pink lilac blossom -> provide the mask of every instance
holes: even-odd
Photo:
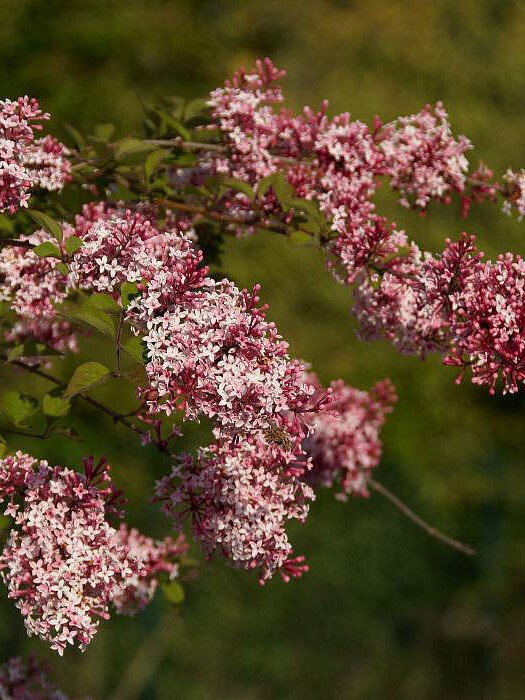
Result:
[[[44,665],[36,661],[33,657],[29,657],[27,664],[20,657],[13,657],[0,666],[0,699],[5,700],[67,700],[67,696],[50,684],[46,676],[46,669]]]
[[[488,385],[491,393],[495,392],[496,383],[501,379],[504,392],[515,393],[525,378],[525,264],[522,257],[508,253],[498,257],[496,261],[485,261],[475,246],[474,237],[464,234],[457,243],[447,240],[443,253],[435,256],[427,255],[414,266],[409,259],[378,279],[376,287],[366,279],[357,289],[355,311],[362,328],[361,333],[366,338],[388,338],[403,351],[421,354],[434,350],[443,353],[445,364],[461,368],[459,382],[468,368],[471,372],[473,384]]]
[[[51,648],[62,654],[69,643],[84,650],[97,630],[99,619],[108,619],[110,602],[120,594],[128,579],[137,572],[137,562],[130,557],[117,532],[106,520],[107,514],[118,511],[119,495],[112,486],[107,464],[102,460],[96,464],[92,458],[84,461],[84,476],[65,467],[53,466],[19,452],[0,461],[0,498],[8,501],[5,513],[15,520],[0,559],[0,571],[10,597],[21,612],[28,633],[50,642]]]
[[[503,211],[510,215],[514,209],[517,213],[519,222],[525,215],[525,170],[514,171],[509,168],[502,177],[503,183],[503,194],[505,198],[503,204]]]
[[[265,319],[264,308],[258,308],[258,286],[251,293],[239,290],[227,279],[217,283],[206,279],[199,281],[200,287],[193,290],[181,286],[179,300],[170,299],[170,305],[164,308],[157,293],[152,299],[149,292],[134,302],[133,306],[136,322],[145,325],[146,333],[143,338],[148,354],[146,369],[150,382],[148,401],[151,410],[162,410],[169,413],[179,407],[183,408],[188,419],[197,419],[200,414],[213,419],[221,425],[244,431],[256,428],[263,429],[284,411],[289,410],[299,413],[307,407],[311,391],[301,380],[303,365],[289,358],[287,345],[278,334],[275,325]]]
[[[388,379],[377,384],[369,391],[362,391],[349,386],[339,379],[331,383],[331,400],[327,410],[311,416],[309,422],[313,430],[303,443],[304,450],[312,462],[312,468],[306,475],[307,482],[315,486],[332,487],[337,484],[341,490],[337,497],[345,501],[349,495],[368,496],[367,485],[373,470],[378,464],[381,458],[382,448],[379,432],[397,397],[393,386]],[[311,381],[318,384],[314,377]]]
[[[50,191],[60,191],[71,178],[71,165],[67,157],[70,153],[68,149],[54,137],[48,135],[35,141],[26,148],[23,159],[24,165],[31,172],[32,188],[36,187]]]
[[[307,568],[302,557],[295,557],[285,529],[287,522],[294,519],[304,522],[308,512],[308,502],[314,498],[313,490],[299,478],[310,465],[300,456],[289,450],[257,433],[247,435],[238,441],[232,440],[231,435],[216,433],[217,441],[210,446],[199,450],[196,457],[185,455],[180,457],[171,474],[157,483],[156,498],[164,502],[163,511],[174,519],[175,527],[180,527],[186,516],[191,516],[195,538],[201,542],[208,557],[215,552],[231,560],[236,568],[259,569],[259,580],[262,585],[278,570],[285,581],[301,575]]]
[[[61,189],[70,178],[70,163],[66,160],[67,150],[55,139],[48,137],[35,141],[34,133],[42,128],[40,122],[49,119],[49,115],[42,112],[37,101],[26,97],[19,97],[16,101],[6,100],[0,101],[0,212],[8,211],[13,214],[19,207],[26,207],[32,189],[39,188],[56,191]]]
[[[408,207],[412,205],[424,210],[432,199],[447,201],[451,192],[463,193],[469,165],[465,153],[473,147],[465,136],[460,136],[456,139],[452,133],[445,108],[441,102],[437,102],[435,106],[426,105],[419,113],[400,118],[384,127],[381,133],[379,145],[386,157],[391,186],[400,192],[402,205]]]
[[[5,337],[8,342],[22,342],[28,339],[34,339],[45,344],[58,351],[76,350],[76,340],[69,323],[58,318],[54,306],[65,299],[69,291],[66,282],[66,277],[57,267],[59,261],[55,258],[43,258],[38,256],[29,248],[18,246],[4,248],[0,250],[0,301],[7,301],[17,317],[15,324],[6,332]],[[39,230],[28,236],[22,236],[21,240],[35,246],[45,242],[50,242],[56,246],[60,244],[45,230]],[[64,226],[64,238],[60,247],[65,255],[64,243],[73,232],[72,227]]]
[[[424,357],[426,353],[440,350],[445,347],[446,320],[440,313],[436,314],[434,306],[427,303],[423,295],[425,262],[431,254],[421,252],[417,245],[409,241],[404,232],[397,232],[382,243],[376,254],[368,260],[365,267],[366,273],[362,271],[357,277],[354,289],[354,298],[353,311],[359,323],[359,335],[363,340],[385,339],[390,340],[396,348],[405,354],[416,354]]]
[[[118,533],[118,537],[121,543],[129,552],[128,556],[136,562],[136,568],[123,585],[112,598],[112,603],[119,614],[131,615],[143,609],[152,599],[158,587],[159,577],[163,576],[168,580],[175,580],[179,575],[179,559],[189,549],[185,538],[182,534],[176,539],[168,537],[160,541],[156,541],[142,534],[135,528],[129,528],[125,523],[121,523]]]

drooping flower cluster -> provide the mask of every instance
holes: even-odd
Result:
[[[49,136],[35,140],[35,131],[42,128],[40,122],[49,118],[48,114],[42,112],[37,101],[26,97],[20,97],[16,101],[6,100],[0,101],[0,212],[7,211],[14,213],[20,207],[26,207],[31,190],[38,187],[53,191],[60,190],[70,178],[70,166],[65,147],[55,139]]]
[[[177,576],[175,564],[165,560],[183,552],[183,540],[156,545],[134,531],[116,530],[107,520],[108,515],[119,515],[120,494],[112,486],[107,463],[102,459],[96,464],[92,458],[84,460],[84,475],[60,466],[52,467],[45,461],[19,452],[0,461],[0,499],[7,502],[5,513],[15,520],[0,559],[0,571],[9,595],[23,615],[27,632],[50,642],[51,648],[62,654],[69,643],[84,650],[96,632],[100,619],[108,619],[111,602],[121,611],[134,601],[139,607],[145,604],[156,588],[156,575],[161,569]]]
[[[187,515],[191,515],[194,535],[202,544],[208,557],[216,551],[231,560],[235,566],[247,569],[259,568],[261,584],[269,579],[277,569],[286,581],[308,569],[302,564],[304,557],[295,558],[284,527],[290,519],[305,520],[308,512],[307,502],[313,498],[313,490],[299,479],[309,466],[291,452],[260,434],[243,436],[236,444],[229,436],[221,436],[209,447],[200,449],[195,458],[189,455],[181,456],[172,473],[157,484],[156,497],[164,502],[163,510],[179,525]]]
[[[0,558],[0,569],[10,597],[22,613],[28,634],[38,636],[51,643],[51,648],[62,654],[67,644],[76,644],[82,649],[86,648],[96,631],[99,618],[109,618],[109,604],[126,579],[134,573],[136,566],[119,543],[115,530],[106,520],[108,506],[114,497],[106,465],[102,464],[94,468],[88,464],[85,475],[60,467],[50,467],[47,462],[37,460],[19,452],[0,461],[2,483],[9,483],[0,495],[10,498],[6,513],[14,518],[14,526]]]
[[[328,411],[312,415],[309,421],[314,429],[304,444],[306,453],[312,461],[312,468],[306,475],[308,482],[315,486],[332,487],[338,483],[342,492],[337,496],[345,501],[349,495],[368,496],[367,485],[373,470],[378,464],[382,453],[382,445],[378,435],[388,413],[392,411],[392,406],[396,399],[394,387],[388,379],[375,385],[369,392],[359,390],[349,386],[339,380],[331,383],[331,399]]]
[[[27,664],[20,657],[13,657],[0,666],[0,699],[5,700],[67,700],[67,696],[48,681],[45,666],[34,659],[34,657],[29,657]]]
[[[129,528],[125,523],[121,523],[118,533],[118,537],[121,543],[128,551],[128,556],[136,562],[136,568],[131,575],[125,581],[118,593],[112,597],[112,603],[119,614],[132,615],[144,608],[152,599],[158,586],[160,576],[165,576],[167,580],[173,580],[179,576],[179,561],[181,556],[187,552],[188,544],[182,534],[175,540],[167,536],[164,540],[156,541],[140,533],[136,528]]]
[[[214,161],[216,171],[240,179],[248,181],[262,178],[276,171],[275,158],[270,151],[279,140],[278,124],[274,117],[274,112],[270,105],[282,102],[281,89],[273,84],[284,75],[284,71],[277,70],[271,61],[267,59],[263,62],[258,60],[255,73],[247,73],[243,70],[238,71],[231,81],[227,81],[225,88],[218,88],[211,93],[209,103],[214,116],[225,135],[230,151],[228,158],[219,156]]]
[[[24,246],[4,247],[0,252],[0,301],[7,301],[16,316],[16,323],[6,332],[6,341],[16,343],[31,339],[39,341],[60,352],[76,349],[76,341],[69,323],[58,318],[54,306],[65,299],[69,290],[66,284],[66,276],[57,268],[59,261],[52,257],[43,258],[35,254],[31,249]],[[30,235],[21,237],[22,241],[33,247],[48,241],[57,247],[57,241],[47,231],[39,230]],[[64,227],[64,238],[60,249],[65,254],[64,243],[73,232],[72,227]]]
[[[476,249],[473,236],[463,235],[458,242],[447,241],[443,254],[411,260],[378,278],[376,287],[366,279],[356,291],[356,311],[365,338],[388,338],[403,351],[421,354],[434,350],[443,352],[445,364],[462,368],[459,380],[466,370],[471,369],[473,383],[488,385],[492,394],[498,379],[502,380],[504,392],[514,393],[525,378],[525,264],[521,257],[509,253],[498,257],[497,261],[483,261],[483,254]]]
[[[429,258],[429,254],[424,254],[414,242],[409,242],[405,234],[401,231],[387,240],[388,245],[383,248],[388,254],[383,258],[379,255],[370,259],[366,266],[367,274],[361,273],[354,291],[354,299],[353,312],[359,322],[359,334],[362,339],[369,340],[384,338],[392,342],[394,346],[404,354],[417,354],[423,357],[429,352],[442,350],[446,347],[445,330],[445,319],[441,313],[437,313],[434,304],[427,304],[422,293],[424,283],[423,272],[425,261]]]
[[[123,281],[137,282],[140,293],[128,306],[127,317],[141,335],[147,351],[146,371],[149,382],[143,393],[150,411],[168,413],[181,408],[187,419],[197,420],[202,416],[212,419],[218,429],[218,443],[207,449],[218,459],[224,459],[226,446],[233,445],[230,465],[237,464],[237,469],[230,469],[229,486],[238,497],[237,512],[242,513],[242,471],[257,473],[259,480],[285,481],[275,490],[273,510],[280,508],[278,519],[281,539],[285,538],[284,525],[287,519],[305,515],[303,484],[295,477],[283,477],[274,465],[280,461],[286,467],[309,429],[301,414],[310,409],[312,389],[304,379],[304,365],[289,358],[287,344],[280,338],[274,325],[265,319],[265,309],[258,308],[258,286],[251,292],[237,289],[228,279],[217,282],[207,276],[207,268],[202,266],[202,256],[184,235],[168,231],[163,236],[138,214],[127,213],[123,216],[104,216],[76,232],[85,243],[70,265],[70,284],[115,293]],[[258,546],[267,546],[266,560],[261,553],[248,559],[234,556],[234,550],[216,542],[214,547],[251,567],[257,565],[270,575],[276,568],[283,567],[291,550],[287,542],[278,558],[271,540],[262,540]],[[269,447],[264,436],[271,430],[277,431],[287,448]],[[211,498],[208,519],[221,517],[218,498]],[[252,437],[259,447],[257,472],[251,466],[253,445],[248,449]],[[254,522],[265,509],[258,509],[253,517]],[[253,535],[255,526],[251,526],[247,538]],[[209,453],[203,450],[198,463]],[[205,549],[211,550],[209,537]],[[301,500],[294,505],[293,497]]]

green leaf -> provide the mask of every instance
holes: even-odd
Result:
[[[80,150],[84,148],[86,144],[86,140],[77,129],[68,124],[64,124],[65,129],[66,129],[73,139],[78,149]]]
[[[93,136],[89,136],[88,141],[92,149],[94,150],[100,164],[101,165],[105,165],[113,159],[114,152],[114,148],[109,145],[108,143],[97,137]]]
[[[94,135],[103,141],[108,142],[111,138],[115,132],[115,126],[110,123],[106,123],[102,124],[99,124],[94,127]]]
[[[140,337],[136,336],[133,336],[126,341],[121,347],[137,362],[144,365],[144,353],[145,345]]]
[[[283,173],[279,172],[267,176],[260,181],[257,188],[257,197],[263,197],[271,186],[280,202],[293,197],[294,195],[294,189],[285,179]]]
[[[152,175],[157,167],[167,154],[166,150],[156,150],[149,153],[146,159],[144,167],[145,174],[146,180],[149,181]]]
[[[162,125],[170,127],[176,131],[184,140],[189,141],[191,140],[191,133],[180,121],[169,114],[160,110],[157,110],[159,116],[161,120]]]
[[[198,98],[190,101],[185,105],[184,112],[184,120],[190,120],[195,117],[198,116],[205,111],[208,105],[208,98]]]
[[[25,343],[17,345],[10,350],[7,356],[7,362],[11,362],[21,357],[52,356],[61,354],[43,343],[39,343],[35,341],[26,341]]]
[[[71,236],[66,239],[64,246],[66,251],[69,255],[73,254],[82,247],[83,243],[81,239],[76,236]]]
[[[66,390],[64,394],[64,400],[85,392],[94,387],[104,382],[110,377],[111,373],[109,369],[100,363],[96,362],[87,362],[76,369],[69,382]]]
[[[61,242],[63,234],[61,225],[54,219],[48,215],[42,212],[28,209],[27,214],[34,220],[36,224],[47,231],[59,242]]]
[[[170,581],[172,582],[162,584],[162,589],[165,596],[168,601],[173,605],[178,606],[182,604],[184,600],[185,596],[183,587],[176,581]]]
[[[0,230],[6,231],[7,233],[11,234],[14,232],[15,228],[14,222],[5,215],[0,213]]]
[[[122,306],[126,309],[130,301],[138,294],[138,290],[137,285],[129,282],[124,282],[121,286],[121,298]]]
[[[326,220],[322,215],[318,207],[318,203],[314,200],[308,200],[300,198],[292,198],[286,201],[286,203],[289,207],[292,207],[305,213],[311,218],[318,222],[325,222]]]
[[[44,413],[49,416],[58,418],[67,415],[70,409],[70,401],[59,396],[53,396],[50,394],[46,394],[42,401],[42,405]]]
[[[149,151],[155,148],[153,145],[147,143],[143,140],[129,137],[121,140],[117,143],[116,158],[120,160],[129,155]]]
[[[73,316],[76,319],[105,335],[112,338],[114,335],[115,328],[112,319],[103,311],[95,307],[89,307],[87,305],[75,312]]]
[[[230,189],[234,189],[247,195],[251,201],[253,200],[255,195],[252,187],[247,183],[241,180],[236,179],[232,178],[226,178],[223,182],[224,185]]]
[[[147,382],[147,377],[145,369],[142,361],[132,365],[131,367],[124,372],[124,377],[135,386],[145,386]]]
[[[292,231],[288,236],[288,241],[291,245],[298,246],[302,246],[312,244],[314,241],[314,237],[302,231]]]
[[[69,269],[67,265],[63,262],[59,262],[56,266],[56,268],[60,273],[64,275],[68,275],[69,273]]]
[[[8,352],[7,357],[7,362],[11,362],[23,356],[24,352],[24,344],[19,344],[14,347]]]
[[[37,245],[34,249],[33,247],[33,252],[40,257],[52,257],[56,258],[61,259],[61,254],[59,249],[49,241]]]
[[[118,303],[114,299],[110,294],[96,293],[90,296],[84,303],[84,306],[92,306],[109,314],[116,315],[120,314],[122,310]]]
[[[17,391],[7,391],[2,397],[2,408],[6,416],[16,425],[22,425],[25,420],[35,414],[39,408],[39,402],[34,398],[25,394],[22,394]]]

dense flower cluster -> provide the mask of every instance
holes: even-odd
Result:
[[[76,349],[76,341],[70,325],[57,317],[54,305],[64,300],[69,292],[65,276],[57,266],[59,262],[55,257],[42,258],[26,247],[14,246],[0,249],[0,301],[8,301],[17,319],[15,325],[6,333],[6,339],[10,342],[22,342],[27,339],[34,339],[47,345],[60,352]],[[58,245],[56,240],[46,231],[40,230],[28,236],[21,237],[22,241],[32,246],[47,242]],[[61,251],[65,253],[63,245],[74,230],[70,227],[64,227],[64,237]]]
[[[84,476],[66,468],[54,467],[18,452],[14,457],[10,456],[0,462],[3,483],[9,483],[1,495],[10,499],[5,514],[12,515],[15,523],[0,559],[0,568],[10,596],[22,613],[28,633],[49,641],[52,648],[62,654],[67,644],[76,644],[83,650],[95,634],[99,618],[107,618],[111,600],[127,578],[132,575],[136,566],[127,556],[126,550],[120,545],[114,529],[106,520],[108,502],[114,497],[106,465],[100,465]]]
[[[5,512],[15,520],[0,559],[0,571],[10,597],[21,611],[29,635],[36,635],[51,643],[51,648],[62,654],[68,644],[75,644],[84,650],[96,632],[100,618],[107,619],[111,602],[121,611],[145,605],[154,593],[156,586],[156,575],[163,570],[176,577],[178,570],[173,559],[184,551],[184,540],[156,544],[135,531],[117,530],[107,521],[108,514],[119,515],[120,494],[112,486],[108,466],[103,459],[96,464],[92,458],[84,460],[84,474],[37,460],[21,452],[0,461],[0,498],[8,503]]]
[[[313,491],[300,478],[310,465],[276,442],[270,442],[262,435],[246,436],[236,444],[229,437],[218,434],[216,443],[199,450],[195,458],[189,455],[181,456],[170,476],[163,479],[157,484],[156,497],[164,502],[163,510],[179,525],[188,514],[192,517],[194,535],[203,545],[205,552],[209,555],[216,551],[231,560],[235,566],[247,569],[259,568],[261,583],[265,583],[278,569],[285,580],[299,575],[308,568],[302,564],[303,558],[293,558],[285,527],[290,518],[304,521],[308,512],[307,502],[313,498]]]
[[[123,586],[112,599],[112,603],[119,614],[133,614],[142,609],[150,602],[154,595],[158,586],[160,576],[165,576],[169,581],[179,577],[179,559],[188,550],[188,544],[182,534],[175,540],[169,537],[160,541],[156,541],[142,534],[135,528],[129,528],[125,523],[121,523],[118,533],[118,537],[121,543],[128,551],[128,556],[136,562],[136,567],[131,576],[125,579]]]
[[[340,380],[331,383],[332,394],[329,410],[312,416],[309,420],[314,430],[304,443],[305,450],[312,462],[312,468],[306,475],[307,481],[315,486],[333,487],[336,483],[342,488],[338,498],[346,499],[348,495],[368,496],[367,484],[374,468],[378,465],[382,450],[379,434],[387,413],[391,411],[396,398],[394,388],[389,380],[381,381],[368,392],[359,390],[349,386]]]
[[[365,279],[356,291],[356,311],[365,338],[390,338],[403,352],[423,354],[436,349],[444,354],[444,363],[462,368],[459,380],[467,368],[471,370],[474,384],[488,385],[492,394],[498,379],[502,379],[504,392],[514,393],[525,377],[525,297],[525,264],[521,257],[508,253],[499,257],[496,261],[483,261],[483,254],[476,249],[473,236],[464,234],[458,242],[446,241],[446,247],[441,255],[400,259],[391,271],[377,277],[376,284]]]
[[[424,210],[432,199],[446,200],[452,190],[462,194],[465,188],[468,169],[468,163],[465,153],[473,147],[470,142],[464,135],[455,140],[448,121],[448,115],[442,103],[438,102],[434,107],[427,105],[417,114],[399,118],[394,122],[385,126],[380,142],[380,147],[387,159],[387,167],[391,186],[402,194],[400,202],[404,207],[415,206]]]
[[[123,216],[103,216],[76,232],[85,243],[70,265],[70,283],[85,288],[115,292],[124,280],[138,283],[140,293],[128,307],[127,318],[142,335],[147,353],[146,370],[149,382],[144,394],[150,411],[168,413],[181,408],[188,419],[197,420],[202,416],[212,419],[221,431],[219,443],[201,452],[198,462],[228,460],[228,481],[220,487],[200,472],[200,489],[208,489],[207,536],[201,536],[200,525],[196,532],[208,552],[216,549],[249,567],[259,566],[265,579],[282,566],[285,577],[288,555],[292,552],[283,529],[287,519],[306,516],[304,485],[288,475],[280,488],[278,462],[284,470],[309,429],[302,415],[314,407],[310,400],[313,389],[304,379],[304,366],[288,357],[288,346],[278,335],[274,324],[265,320],[265,309],[258,307],[258,286],[251,291],[239,290],[228,279],[217,282],[207,276],[207,268],[202,266],[202,256],[184,235],[169,231],[159,238],[157,230],[140,215],[128,212]],[[221,499],[229,498],[228,507],[239,513],[243,512],[244,477],[252,473],[251,499],[261,498],[263,504],[251,517],[252,523],[244,534],[246,545],[253,549],[251,557],[212,537],[211,533],[219,530],[210,524],[213,519],[226,519],[220,505]],[[273,430],[286,445],[286,450],[266,440],[265,435]],[[270,528],[275,537],[255,539],[256,528]],[[264,524],[257,519],[271,509],[272,524]],[[267,495],[268,484],[275,482],[276,488],[271,497]],[[271,500],[272,505],[264,504],[264,498]],[[188,483],[189,491],[198,487]]]
[[[26,97],[20,97],[17,101],[6,100],[0,101],[0,212],[7,211],[14,213],[18,208],[27,206],[30,190],[38,187],[53,191],[60,190],[70,177],[70,164],[66,158],[67,152],[63,145],[50,136],[35,140],[35,131],[41,129],[40,121],[49,119],[49,115],[42,112],[37,101]]]
[[[443,105],[427,106],[417,114],[404,117],[384,126],[377,119],[372,132],[363,122],[352,120],[347,112],[329,119],[325,102],[317,113],[307,107],[300,116],[283,109],[276,111],[273,106],[283,100],[280,87],[274,83],[283,75],[268,61],[258,63],[253,73],[239,72],[232,83],[211,92],[211,117],[223,132],[227,152],[214,157],[216,172],[249,182],[257,191],[264,177],[282,171],[287,181],[293,188],[295,196],[316,201],[327,220],[332,234],[327,249],[345,269],[346,281],[351,283],[362,264],[363,255],[372,250],[382,231],[396,227],[376,215],[373,199],[381,176],[387,176],[392,187],[400,193],[400,204],[425,209],[433,198],[449,202],[451,192],[464,193],[467,181],[468,162],[465,153],[472,147],[466,136],[454,137]],[[286,216],[287,203],[278,201],[272,188],[265,188],[259,205],[263,216]],[[236,194],[226,201],[231,210],[241,212],[244,203],[246,220],[250,222],[250,206],[242,194]]]
[[[46,676],[46,668],[31,656],[26,664],[20,657],[13,657],[0,666],[0,699],[5,700],[67,700],[67,696],[50,684]]]

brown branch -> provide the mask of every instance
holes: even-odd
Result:
[[[371,488],[383,496],[399,510],[404,515],[421,528],[430,536],[442,542],[452,548],[468,556],[472,556],[476,554],[476,550],[470,546],[458,540],[451,538],[432,526],[415,513],[402,501],[388,489],[380,483],[371,478],[368,483]]]
[[[78,395],[76,398],[80,399],[108,415],[112,418],[114,422],[119,423],[141,436],[145,433],[142,430],[126,419],[123,415],[104,405],[96,400],[84,395]],[[68,386],[65,383],[48,373],[35,366],[29,365],[20,360],[13,360],[10,364],[14,365],[29,372],[47,380],[64,389]]]
[[[29,241],[12,238],[0,238],[0,247],[10,246],[14,246],[19,247],[30,249],[35,247],[35,244],[29,242]]]
[[[183,150],[204,150],[220,152],[225,152],[226,148],[219,144],[201,142],[185,141],[180,137],[178,137],[171,139],[148,139],[144,142],[153,145],[183,148]]]
[[[124,310],[120,313],[116,337],[116,371],[118,377],[121,373],[121,343],[122,333],[124,321]]]
[[[198,205],[193,205],[162,198],[155,201],[167,208],[191,213],[200,214],[204,217],[224,223],[229,223],[246,227],[254,227],[266,230],[281,235],[288,236],[288,231],[286,227],[267,223],[262,221],[248,221]],[[293,230],[302,232],[312,236],[312,232],[305,230],[295,226]]]
[[[220,212],[215,211],[199,205],[192,205],[167,199],[159,199],[157,202],[168,208],[186,212],[200,214],[210,219],[225,223],[229,223],[246,227],[254,226],[277,233],[281,235],[287,235],[287,230],[283,227],[270,225],[264,222],[251,222]]]

